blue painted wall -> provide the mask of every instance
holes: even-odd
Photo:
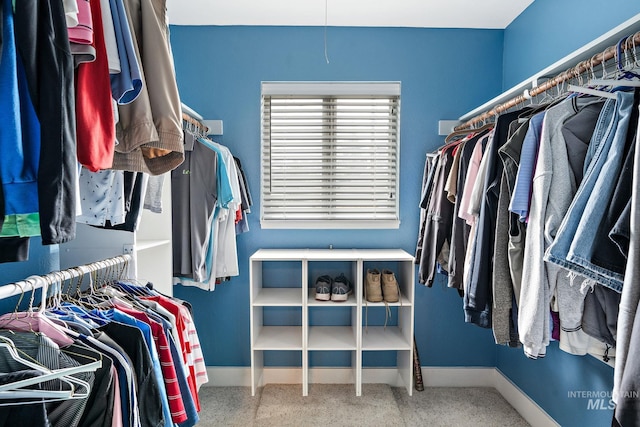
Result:
[[[0,264],[0,285],[20,280],[31,275],[44,274],[60,269],[59,256],[59,245],[54,245],[44,246],[40,244],[40,237],[35,237],[30,239],[29,246],[29,257],[28,261],[11,263]]]
[[[498,348],[497,368],[530,397],[563,427],[605,426],[610,425],[613,412],[610,406],[611,391],[613,387],[613,369],[598,359],[589,355],[580,357],[568,354],[558,348],[557,342],[552,342],[548,348],[545,358],[536,360],[529,359],[524,356],[521,349]],[[601,399],[585,396],[605,396]]]
[[[39,237],[35,237],[30,240],[28,261],[21,262],[0,264],[0,285],[16,282],[32,275],[46,274],[60,269],[59,256],[59,245],[41,246]],[[15,310],[17,304],[21,301],[20,308],[25,309],[28,305],[30,293],[28,290],[23,298],[17,296],[10,298],[0,300],[0,314]],[[33,301],[40,302],[40,292],[38,290]]]
[[[301,248],[314,247],[401,248],[414,253],[419,219],[418,203],[425,154],[443,143],[443,138],[437,135],[437,120],[455,118],[501,90],[501,75],[503,32],[495,30],[451,30],[376,28],[328,28],[328,65],[325,60],[323,28],[305,27],[189,27],[175,26],[170,29],[181,99],[207,119],[224,119],[224,136],[216,139],[226,145],[242,160],[256,204],[250,217],[251,232],[237,237],[241,274],[209,293],[193,288],[175,287],[175,295],[193,302],[207,366],[250,366],[248,257],[257,249],[267,247]],[[396,230],[262,230],[259,223],[260,119],[260,81],[377,81],[402,81],[400,179],[400,228]],[[416,337],[423,364],[430,366],[495,366],[496,354],[490,331],[464,324],[460,296],[438,283],[432,290],[418,285],[416,291]],[[378,366],[385,363],[377,360],[368,363]]]
[[[0,285],[15,282],[23,279],[34,274],[45,274],[60,269],[59,245],[41,246],[39,237],[33,237],[29,242],[29,259],[26,261],[0,264]],[[0,300],[0,313],[5,313],[4,307]]]
[[[640,12],[640,2],[625,0],[536,0],[507,27],[504,33],[504,75],[503,90],[507,90],[619,25]]]

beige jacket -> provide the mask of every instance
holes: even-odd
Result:
[[[118,106],[119,120],[116,128],[118,144],[115,148],[113,169],[145,172],[157,176],[173,169],[182,163],[184,159],[181,105],[177,87],[172,54],[169,39],[169,30],[166,12],[166,0],[123,0],[144,82],[140,95],[130,104]]]

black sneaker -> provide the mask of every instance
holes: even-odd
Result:
[[[327,275],[324,275],[317,278],[315,285],[315,299],[322,301],[329,301],[331,298],[331,292],[333,284],[333,281],[331,277]]]
[[[343,275],[345,274],[341,274],[334,279],[332,288],[331,299],[333,301],[347,301],[348,297],[353,291],[351,282]]]

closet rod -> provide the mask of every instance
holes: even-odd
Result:
[[[181,102],[181,107],[182,111],[193,118],[197,120],[203,120],[203,117],[193,109],[185,104]]]
[[[112,267],[131,262],[131,255],[125,254],[87,264],[38,276],[31,276],[38,279],[29,281],[29,278],[24,280],[0,286],[0,299],[7,298],[37,289],[44,288],[44,294],[46,294],[47,284],[54,283],[79,277],[92,272]]]
[[[181,103],[182,115],[182,119],[187,122],[195,126],[199,129],[202,130],[204,134],[208,134],[209,128],[205,125],[204,125],[202,121],[204,117],[190,107],[183,103]]]
[[[610,46],[603,51],[594,55],[589,59],[580,62],[576,65],[558,74],[554,77],[542,84],[534,87],[525,91],[526,95],[522,94],[514,97],[507,101],[498,105],[483,113],[476,116],[460,125],[455,127],[454,130],[471,129],[475,124],[484,122],[491,117],[496,116],[505,111],[553,88],[565,82],[578,77],[588,71],[592,71],[597,66],[616,57],[617,46]],[[628,36],[621,46],[622,53],[640,46],[640,32],[636,32],[635,34]]]
[[[203,124],[203,123],[196,119],[185,113],[182,113],[182,119],[187,122],[195,126],[206,134],[209,130],[209,128]]]

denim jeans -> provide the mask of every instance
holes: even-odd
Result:
[[[595,238],[597,229],[605,213],[622,165],[624,147],[633,106],[634,93],[618,92],[615,100],[608,100],[603,107],[591,140],[587,160],[593,154],[584,176],[570,207],[561,224],[555,240],[546,252],[545,260],[560,266],[619,292],[622,290],[623,278],[620,274],[592,264],[590,260],[597,242]]]

